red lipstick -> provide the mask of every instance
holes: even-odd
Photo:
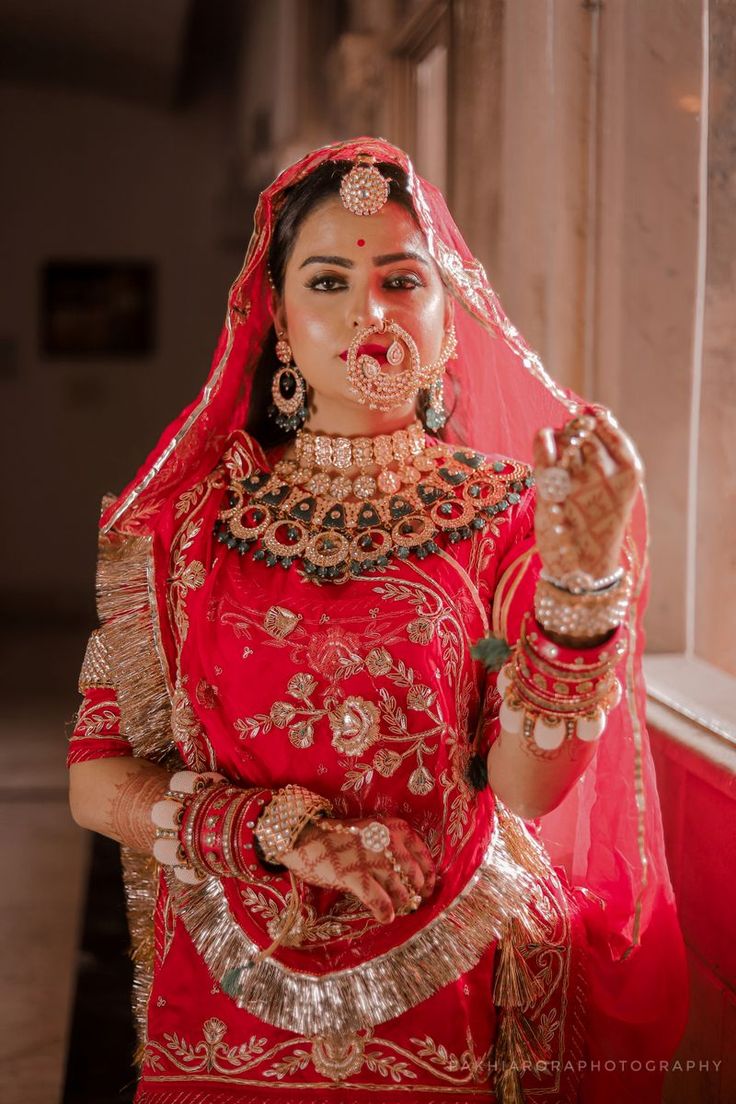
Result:
[[[387,347],[373,343],[365,343],[358,348],[358,356],[367,355],[373,357],[378,361],[383,364],[387,363]],[[348,350],[345,350],[338,355],[345,361],[347,361],[348,355]]]

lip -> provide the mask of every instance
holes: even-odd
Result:
[[[373,357],[381,363],[387,363],[387,347],[374,343],[365,343],[358,348],[358,355],[368,355]],[[347,361],[348,355],[348,349],[338,354],[343,361]]]

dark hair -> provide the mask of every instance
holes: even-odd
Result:
[[[271,279],[277,294],[282,295],[286,267],[300,228],[308,214],[326,200],[338,194],[342,179],[353,166],[351,161],[329,161],[320,165],[311,173],[287,189],[282,194],[269,249],[268,264]],[[277,336],[272,326],[265,340],[254,374],[246,428],[265,449],[289,441],[295,432],[280,429],[266,412],[271,403],[271,379],[278,363],[275,352]],[[389,181],[389,200],[398,203],[409,211],[416,222],[416,215],[407,186],[407,175],[399,166],[386,162],[379,162],[376,166]],[[426,392],[421,391],[417,401],[417,412],[423,423],[427,405]]]

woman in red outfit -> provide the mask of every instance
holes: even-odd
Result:
[[[140,1038],[138,1104],[403,1101],[413,1091],[426,1101],[655,1101],[686,1014],[683,950],[664,856],[657,793],[643,716],[641,615],[646,593],[645,520],[637,453],[611,416],[557,387],[511,325],[434,188],[416,176],[406,155],[382,140],[360,139],[319,150],[286,171],[262,194],[245,263],[230,291],[225,324],[206,386],[162,439],[126,492],[102,508],[98,581],[100,627],[91,637],[80,680],[83,702],[69,749],[72,809],[78,822],[123,844]]]

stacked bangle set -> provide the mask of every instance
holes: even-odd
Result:
[[[274,793],[268,790],[245,790],[230,784],[220,773],[180,771],[173,775],[165,798],[153,805],[151,816],[157,830],[153,853],[157,861],[172,868],[176,879],[191,885],[199,884],[208,874],[221,877],[252,878],[258,870],[257,852],[267,864],[276,864],[291,850],[305,826],[323,817],[330,817],[333,811],[331,802],[300,786],[288,785]],[[383,853],[410,893],[407,909],[413,911],[422,902],[406,879],[390,848],[390,832],[386,826],[376,821],[360,828],[328,820],[330,830],[354,833],[368,851]]]
[[[521,734],[539,757],[553,757],[564,741],[573,737],[585,742],[598,741],[605,727],[606,716],[621,699],[621,687],[613,672],[616,663],[623,652],[620,631],[603,645],[587,649],[584,657],[576,650],[563,648],[546,637],[527,614],[523,622],[521,634],[510,660],[499,672],[497,686],[503,700],[499,716],[502,728],[508,732]]]
[[[225,877],[250,878],[260,871],[255,852],[255,828],[259,817],[272,800],[272,791],[265,789],[245,789],[232,785],[221,775],[214,772],[197,773],[181,770],[172,776],[165,798],[153,805],[151,816],[157,830],[153,853],[158,862],[172,867],[177,880],[190,884],[198,884],[209,874]]]

